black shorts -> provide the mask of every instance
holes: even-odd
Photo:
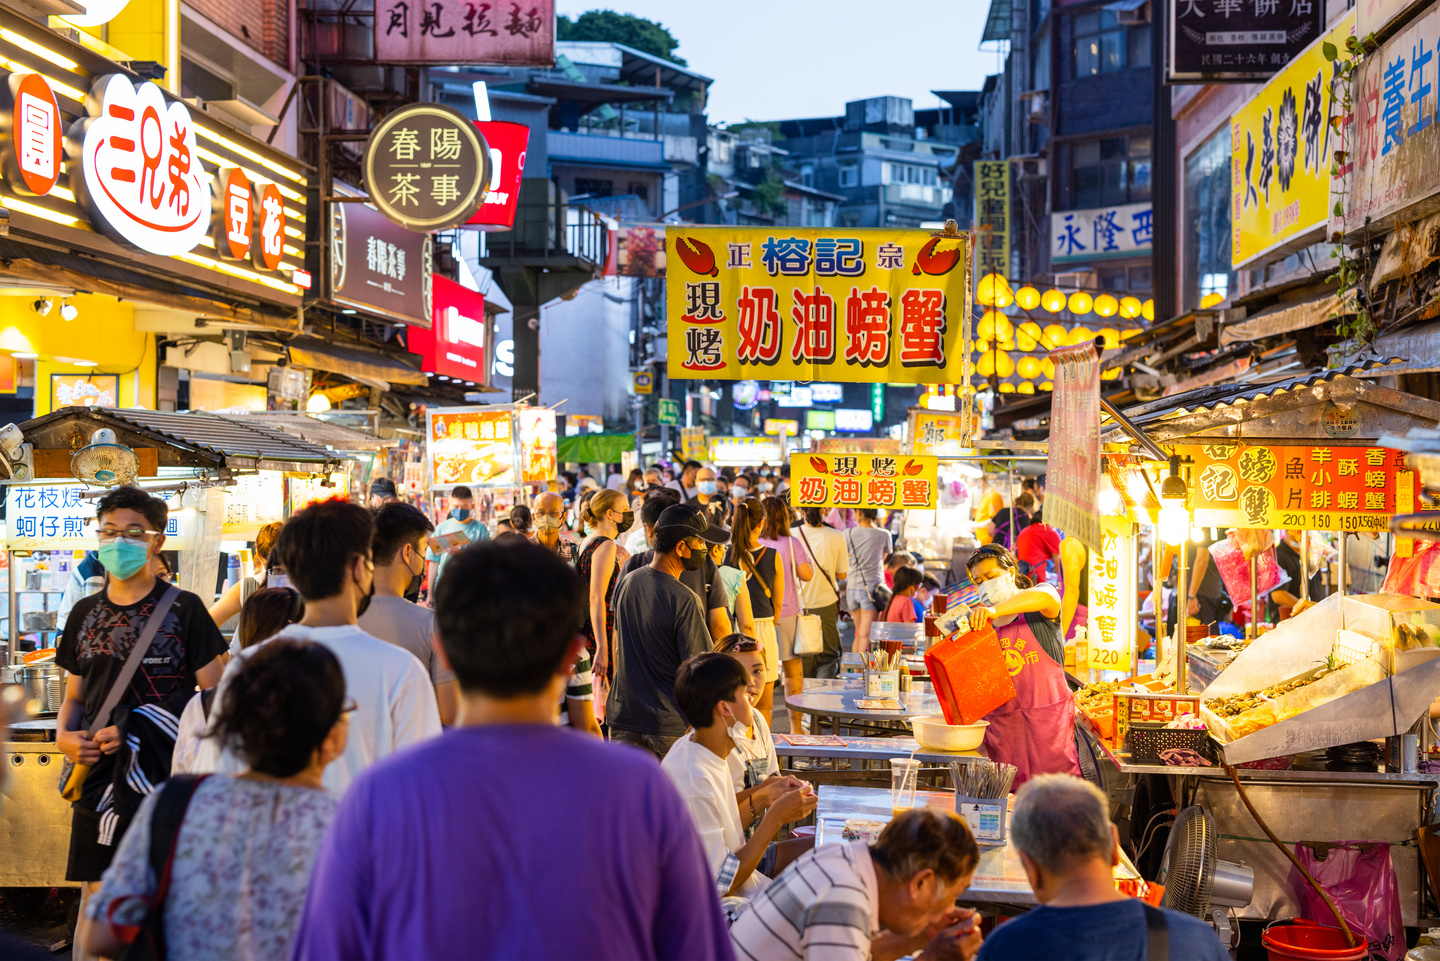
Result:
[[[107,846],[99,844],[100,815],[78,807],[72,807],[72,823],[66,879],[75,882],[98,882],[111,862],[115,850],[114,846]]]

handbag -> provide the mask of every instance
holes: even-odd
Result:
[[[122,961],[155,961],[168,957],[164,924],[164,910],[173,871],[173,865],[181,826],[191,800],[200,783],[210,775],[179,775],[169,778],[162,787],[152,812],[149,861],[158,882],[155,895],[142,898],[148,909],[144,920],[138,925],[121,925],[112,920],[115,909],[130,899],[117,897],[107,908],[107,920],[116,936],[130,945],[121,955]]]
[[[87,739],[93,739],[98,730],[107,725],[112,714],[139,667],[159,627],[179,596],[181,590],[172,583],[160,598],[111,686],[103,703],[87,731]],[[74,803],[81,799],[83,786],[92,765],[78,763],[67,756],[62,766],[59,787],[62,799]]]
[[[800,591],[794,547],[793,537],[791,541],[792,553],[792,562],[790,566],[791,580],[801,605],[800,613],[796,616],[796,626],[793,641],[793,650],[796,655],[812,655],[821,653],[824,649],[823,630],[819,615],[809,613],[805,606]]]

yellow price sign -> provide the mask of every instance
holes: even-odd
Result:
[[[795,507],[838,507],[892,509],[935,509],[938,497],[938,460],[935,456],[852,453],[796,454],[791,456],[791,478]]]

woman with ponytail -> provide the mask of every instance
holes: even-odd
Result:
[[[992,623],[1000,641],[1018,696],[990,713],[984,742],[989,758],[1017,766],[1016,786],[1039,774],[1055,773],[1080,774],[1074,739],[1074,701],[1063,668],[1064,651],[1059,622],[1061,598],[1049,584],[1034,585],[1020,571],[1015,557],[1007,548],[991,543],[978,548],[967,561],[968,571],[982,602],[971,609],[961,604],[959,614],[967,617],[970,630],[979,630]]]
[[[582,630],[585,637],[594,675],[602,690],[596,692],[597,706],[604,703],[601,693],[608,685],[614,624],[613,596],[620,559],[615,538],[633,525],[634,517],[624,494],[615,490],[605,489],[597,492],[580,508],[580,521],[589,532],[576,561],[577,570],[588,591],[589,598]]]
[[[217,707],[214,731],[243,757],[249,769],[239,775],[174,776],[142,803],[86,913],[91,919],[87,948],[94,955],[120,958],[139,937],[133,951],[144,957],[266,959],[289,957],[320,842],[335,813],[338,800],[321,786],[325,767],[345,750],[351,704],[346,703],[344,674],[336,656],[319,643],[276,638],[243,660]],[[152,838],[160,849],[172,852],[163,889],[151,864]]]

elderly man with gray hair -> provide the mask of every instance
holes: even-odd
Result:
[[[1118,833],[1108,817],[1108,801],[1096,787],[1072,775],[1050,774],[1032,778],[1018,792],[1010,818],[1011,836],[1040,907],[998,926],[986,940],[977,961],[1048,958],[1070,961],[1226,961],[1230,955],[1209,925],[1189,915],[1150,906],[1117,891],[1112,870],[1119,861]]]

